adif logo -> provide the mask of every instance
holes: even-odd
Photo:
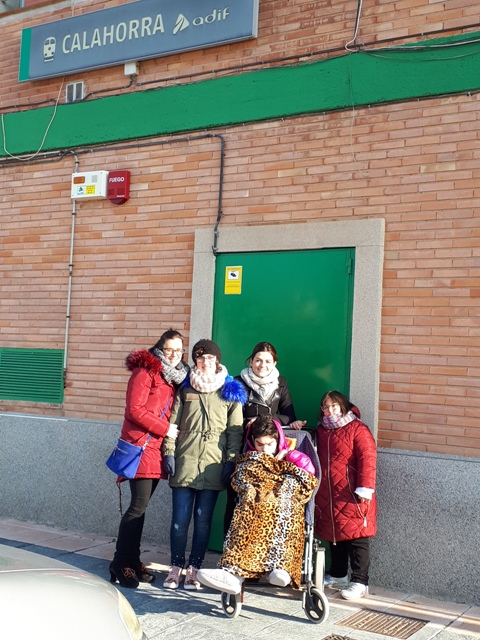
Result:
[[[177,18],[175,26],[173,30],[174,35],[183,30],[187,28],[190,24],[186,17],[182,14],[179,14]]]
[[[200,16],[195,17],[191,22],[193,26],[197,27],[206,24],[210,24],[219,21],[226,20],[229,15],[229,8],[226,7],[222,9],[214,9],[212,13],[204,17]],[[179,14],[177,18],[175,26],[173,30],[174,35],[190,26],[190,22],[183,14]]]

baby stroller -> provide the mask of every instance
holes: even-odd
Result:
[[[325,557],[325,550],[314,536],[314,500],[318,485],[305,508],[305,545],[302,566],[302,576],[300,588],[302,592],[302,606],[308,619],[315,623],[320,623],[326,620],[329,614],[329,603],[324,591]],[[317,478],[321,477],[320,463],[309,432],[304,431],[290,430],[284,430],[285,436],[296,441],[295,448],[309,456],[315,468]],[[222,592],[221,597],[222,608],[227,616],[231,618],[237,618],[240,613],[244,597],[244,582],[241,593],[237,595]]]

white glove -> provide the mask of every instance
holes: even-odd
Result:
[[[170,424],[169,428],[167,432],[166,436],[174,440],[177,438],[178,432],[178,428],[176,424]]]

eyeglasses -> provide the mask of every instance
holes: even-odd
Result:
[[[211,362],[216,360],[216,356],[212,355],[205,355],[197,357],[197,360],[201,362]]]
[[[326,404],[323,405],[322,408],[323,411],[328,411],[332,409],[339,409],[340,407],[341,406],[337,403],[333,403],[328,405]]]
[[[174,354],[178,356],[180,356],[184,354],[185,350],[183,349],[163,348],[162,350],[165,355],[167,356],[171,356]]]

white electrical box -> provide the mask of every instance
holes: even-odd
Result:
[[[83,199],[106,198],[107,196],[108,180],[109,171],[92,171],[94,172],[74,173],[72,174],[71,197],[73,199]]]

